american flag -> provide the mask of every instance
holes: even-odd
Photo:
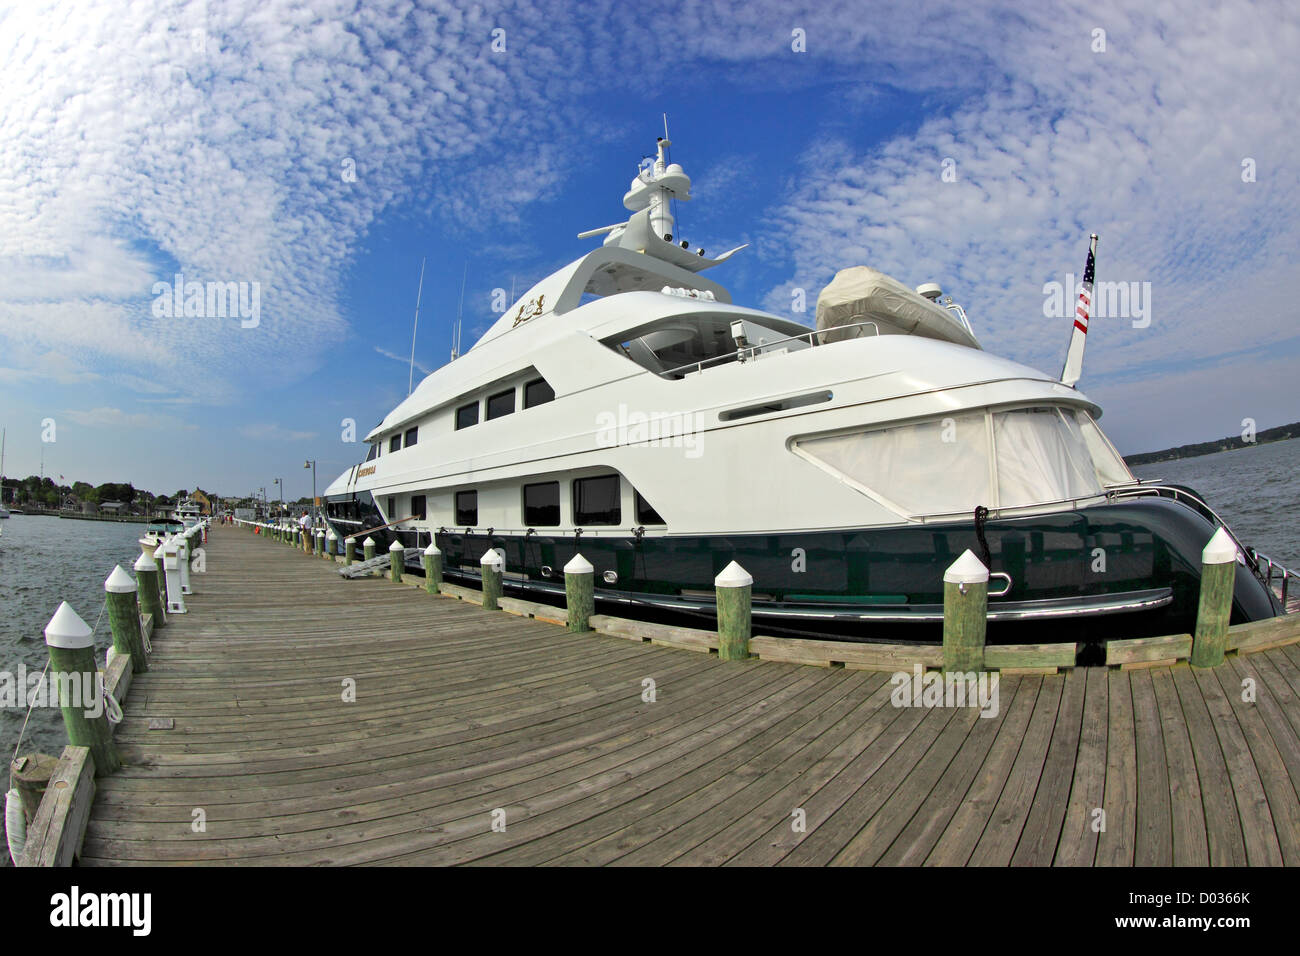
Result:
[[[1074,326],[1085,334],[1088,330],[1090,303],[1093,292],[1095,269],[1095,258],[1093,249],[1090,247],[1088,255],[1076,312]]]

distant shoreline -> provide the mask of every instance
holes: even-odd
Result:
[[[1230,450],[1235,450],[1300,437],[1300,422],[1256,432],[1254,442],[1247,442],[1239,435],[1226,437],[1213,441],[1184,445],[1157,451],[1125,456],[1125,461],[1130,467],[1147,464],[1202,456]]]

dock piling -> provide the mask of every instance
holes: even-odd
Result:
[[[1234,591],[1237,555],[1236,545],[1224,528],[1220,527],[1211,538],[1203,551],[1198,611],[1189,663],[1195,667],[1212,667],[1223,663]]]
[[[356,552],[356,543],[354,538],[348,537],[345,541],[345,566],[351,566],[355,560]]]
[[[717,614],[717,630],[719,641],[718,657],[722,660],[742,660],[750,657],[749,643],[752,627],[752,576],[735,561],[731,561],[715,579]]]
[[[395,583],[401,583],[404,566],[404,548],[399,540],[395,540],[390,546],[389,550],[390,558],[390,579]]]
[[[331,527],[326,539],[326,556],[333,561],[338,552],[338,536]]]
[[[564,567],[568,631],[577,633],[590,631],[589,618],[594,614],[594,567],[578,552]]]
[[[426,579],[426,591],[430,594],[440,594],[442,582],[442,554],[432,541],[423,553],[423,562]]]
[[[86,746],[93,756],[97,775],[111,773],[121,766],[104,705],[104,685],[95,660],[92,630],[66,602],[62,602],[44,630],[50,661],[51,676],[58,688],[59,701],[69,742],[73,746]]]
[[[113,645],[118,655],[130,654],[134,674],[148,671],[148,658],[145,652],[140,617],[140,608],[137,598],[138,586],[136,581],[118,564],[104,583],[110,625],[113,637]]]
[[[984,670],[984,651],[986,638],[988,570],[968,548],[944,573],[943,670],[953,672],[978,672]]]
[[[375,557],[376,549],[376,543],[371,537],[367,537],[363,543],[363,556],[365,561],[371,560]]]
[[[482,556],[480,560],[480,566],[482,582],[482,606],[484,610],[500,610],[499,601],[503,592],[504,561],[500,552],[490,547]]]
[[[143,613],[152,615],[155,630],[166,625],[163,603],[160,599],[157,564],[152,557],[142,554],[133,565],[136,575],[139,605]]]

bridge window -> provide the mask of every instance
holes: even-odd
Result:
[[[391,436],[389,443],[389,449],[390,453],[400,450],[402,446],[402,437],[400,433]]]
[[[620,480],[618,475],[605,475],[596,477],[575,479],[573,483],[574,524],[578,526],[597,525],[618,525],[621,519]]]
[[[417,444],[418,434],[418,427],[414,427],[407,430],[405,433],[404,445],[408,448]]]
[[[476,425],[479,420],[479,405],[478,401],[459,407],[456,412],[455,428],[458,430]]]
[[[459,491],[455,496],[455,506],[456,522],[457,526],[472,527],[478,524],[477,501],[477,490]]]
[[[370,461],[376,458],[378,454],[378,443],[376,442],[370,444],[368,453],[365,461]]]
[[[554,400],[555,396],[553,388],[544,379],[540,378],[527,383],[524,388],[524,409],[531,408]]]
[[[498,393],[489,397],[487,401],[487,420],[492,420],[515,412],[515,390],[512,389]]]
[[[658,513],[640,493],[636,491],[635,495],[636,517],[638,524],[645,525],[661,525],[666,523]]]
[[[529,527],[554,527],[560,524],[559,482],[549,482],[525,485],[523,490],[524,498],[524,524]]]

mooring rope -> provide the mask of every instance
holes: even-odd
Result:
[[[14,765],[21,747],[32,711],[35,705],[35,699],[29,705],[9,766],[9,778],[10,788],[14,787]],[[92,641],[102,619],[103,613],[108,604],[106,596],[103,604],[102,604],[94,626],[92,630]],[[48,659],[41,675],[41,684],[43,684],[50,663]],[[117,711],[120,715],[120,705]]]

